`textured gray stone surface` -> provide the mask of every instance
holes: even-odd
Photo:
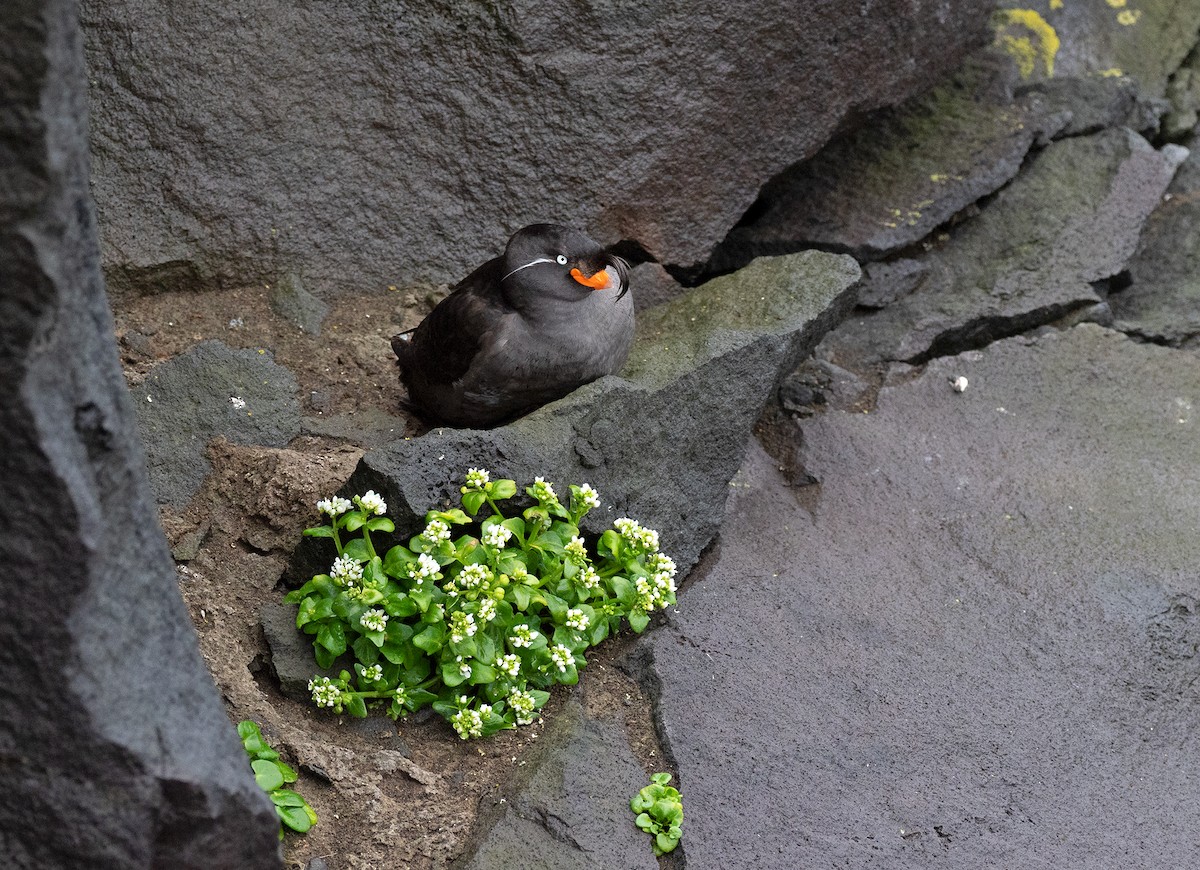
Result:
[[[1159,202],[1186,151],[1174,145],[1157,151],[1137,134],[1125,129],[1117,129],[1052,143],[974,219],[954,230],[943,245],[921,258],[928,271],[915,289],[884,309],[847,322],[821,345],[820,355],[844,367],[889,360],[915,361],[976,346],[1104,301],[1093,284],[1119,274],[1134,253],[1142,225]]]
[[[1200,153],[1194,150],[1178,172],[1169,190],[1170,198],[1161,205],[1146,223],[1137,254],[1129,264],[1130,287],[1109,298],[1116,328],[1156,342],[1173,345],[1194,345],[1200,332],[1200,225]]]
[[[753,426],[781,375],[792,368],[844,314],[860,272],[851,257],[812,252],[785,257],[761,259],[740,271],[709,282],[670,303],[640,314],[634,349],[621,377],[607,376],[507,426],[485,431],[436,429],[416,439],[400,440],[367,453],[342,493],[381,492],[400,533],[415,534],[423,525],[426,512],[456,499],[467,468],[484,467],[497,477],[515,478],[521,490],[541,475],[565,493],[567,484],[588,482],[599,491],[603,505],[590,513],[584,528],[595,533],[626,515],[660,531],[663,547],[685,571],[714,536],[721,520],[728,482],[738,468]],[[301,547],[290,572],[303,579],[322,563],[317,542]]]
[[[606,243],[633,238],[663,263],[700,264],[753,200],[760,185],[789,164],[815,153],[849,113],[895,103],[929,85],[984,38],[989,5],[972,0],[839,0],[799,10],[791,0],[763,0],[735,5],[716,0],[666,4],[581,0],[560,3],[381,0],[370,4],[308,4],[263,0],[239,4],[201,0],[170,9],[144,0],[84,0],[93,119],[94,172],[106,271],[117,286],[151,290],[301,274],[316,295],[397,284],[455,281],[496,252],[515,229],[543,219],[577,226]]]
[[[1191,355],[1143,344],[1089,324],[933,361],[921,377],[883,389],[872,413],[832,411],[804,423],[804,461],[822,484],[798,490],[787,486],[766,454],[753,450],[731,492],[719,555],[681,596],[666,625],[642,639],[660,695],[657,715],[681,778],[688,868],[853,866],[862,868],[1188,866],[1194,859],[1200,792],[1196,643],[1200,641],[1200,541],[1194,532],[1200,509],[1200,420],[1191,404],[1200,393],[1200,374]],[[946,381],[963,373],[971,388],[955,394]]]
[[[619,719],[590,717],[577,700],[570,700],[539,739],[537,750],[526,761],[525,771],[513,780],[503,801],[488,801],[482,812],[487,818],[461,860],[453,865],[458,870],[609,870],[613,868],[654,870],[660,865],[650,849],[651,838],[636,828],[628,801],[650,781],[629,748]]]
[[[255,349],[234,349],[216,340],[199,343],[184,353],[156,366],[131,393],[145,446],[152,490],[158,501],[181,509],[194,494],[211,468],[204,451],[211,438],[222,436],[234,443],[282,448],[301,431],[295,375]]]
[[[175,572],[155,513],[101,280],[93,211],[87,187],[86,93],[77,6],[67,0],[9,0],[0,7],[0,176],[0,365],[6,384],[0,396],[0,561],[4,566],[4,604],[0,632],[0,865],[17,870],[52,868],[278,868],[276,814],[251,775],[244,753],[197,651],[195,635],[176,588]]]

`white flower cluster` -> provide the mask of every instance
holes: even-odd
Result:
[[[360,584],[363,578],[363,567],[347,554],[337,557],[330,570],[330,576],[338,586],[354,586]]]
[[[429,543],[435,545],[442,541],[446,541],[450,539],[451,533],[448,524],[438,519],[434,519],[429,522],[420,536]]]
[[[568,608],[566,616],[565,623],[567,627],[580,631],[584,631],[588,628],[589,624],[588,618],[580,608]]]
[[[458,664],[458,669],[460,676],[464,679],[469,679],[472,674],[472,668],[464,659],[461,655],[456,657],[456,661]]]
[[[637,606],[647,612],[667,607],[670,602],[667,596],[675,591],[675,585],[672,576],[666,572],[660,572],[650,577],[640,576],[633,577],[635,589],[638,594]]]
[[[408,573],[411,578],[420,581],[427,579],[438,579],[442,576],[440,572],[440,566],[435,558],[427,554],[423,553],[418,555],[417,561],[408,565]]]
[[[513,634],[509,636],[508,641],[513,647],[522,648],[529,648],[540,635],[536,630],[531,629],[528,625],[521,624],[513,627]]]
[[[372,608],[363,613],[359,620],[361,627],[371,632],[380,632],[385,631],[388,619],[388,615],[384,610],[376,608]]]
[[[490,622],[495,618],[497,605],[493,598],[483,598],[480,602],[478,613],[479,617],[485,622]]]
[[[515,690],[509,696],[508,701],[510,708],[514,711],[517,724],[526,725],[532,723],[536,714],[536,702],[531,693],[525,691]]]
[[[318,511],[327,515],[332,518],[339,516],[351,509],[352,503],[346,499],[338,496],[334,496],[328,499],[323,499],[317,502],[317,507]]]
[[[450,597],[456,597],[460,594],[464,594],[473,599],[479,596],[491,582],[494,576],[491,570],[485,565],[474,563],[463,567],[459,574],[446,583],[444,590]]]
[[[450,624],[450,638],[452,643],[460,643],[468,637],[473,637],[477,631],[474,615],[461,612],[457,612],[451,615]]]
[[[370,682],[377,682],[383,680],[383,669],[381,664],[376,663],[368,667],[363,667],[361,675],[363,680]]]
[[[600,586],[600,577],[592,565],[585,565],[578,576],[578,581],[585,589],[594,590]]]
[[[492,525],[483,533],[482,542],[486,545],[496,548],[502,548],[512,537],[512,531],[506,527],[497,523]]]
[[[558,498],[551,483],[545,481],[542,476],[535,477],[534,482],[531,487],[533,497],[541,501],[545,501],[552,505],[559,504]]]
[[[567,668],[575,664],[575,660],[570,649],[562,644],[557,644],[550,648],[549,652],[551,660],[554,665],[560,672],[565,673]]]
[[[319,707],[333,708],[340,703],[342,694],[341,688],[328,677],[313,677],[307,685],[315,704]]]
[[[382,497],[370,490],[360,497],[356,497],[355,500],[364,511],[378,515],[386,513],[387,507]]]
[[[517,677],[520,669],[521,660],[519,656],[510,653],[503,656],[496,661],[496,668],[511,678]]]
[[[571,540],[566,544],[565,548],[568,558],[572,561],[581,566],[587,563],[588,555],[585,548],[585,543],[582,537],[577,536],[573,536]]]
[[[589,509],[599,507],[600,503],[600,499],[597,491],[588,484],[584,482],[579,488],[579,497],[582,505]]]
[[[479,711],[467,709],[461,709],[450,717],[450,722],[461,739],[481,736],[483,725],[483,717]]]
[[[657,531],[643,527],[633,519],[626,517],[614,520],[613,526],[617,528],[621,535],[630,545],[649,552],[657,550],[659,545],[658,535]]]
[[[483,489],[490,481],[490,476],[488,471],[482,469],[470,468],[465,476],[466,486],[472,489]]]

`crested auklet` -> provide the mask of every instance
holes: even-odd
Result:
[[[510,239],[503,255],[489,260],[460,282],[416,328],[390,339],[408,395],[408,407],[429,424],[482,429],[507,422],[604,375],[616,372],[626,361],[634,336],[634,308],[628,293],[628,264],[578,230],[552,224],[534,224],[517,231]]]

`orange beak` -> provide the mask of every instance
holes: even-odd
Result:
[[[609,287],[611,282],[607,269],[602,269],[589,277],[584,275],[578,268],[573,268],[570,272],[571,277],[579,283],[594,290],[605,289]]]

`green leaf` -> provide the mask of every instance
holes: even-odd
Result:
[[[550,612],[553,619],[560,624],[565,621],[568,605],[566,601],[556,596],[546,592],[543,592],[547,608]]]
[[[319,668],[323,669],[327,669],[331,667],[337,656],[318,644],[314,643],[313,647],[314,651],[314,657]]]
[[[457,662],[450,660],[442,663],[441,670],[442,682],[449,687],[456,687],[462,683],[467,679],[461,673]]]
[[[447,632],[444,624],[439,623],[428,626],[412,638],[412,643],[419,648],[431,655],[437,652],[444,644]]]
[[[412,552],[403,546],[397,545],[387,551],[383,560],[383,570],[387,575],[398,579],[407,578],[407,567],[415,558]]]
[[[288,765],[281,761],[274,761],[282,774],[284,783],[290,783],[294,782],[298,779],[298,775],[295,770]]]
[[[470,523],[473,519],[460,509],[451,509],[451,510],[440,512],[430,512],[427,516],[426,520],[427,522],[433,519],[439,519],[450,524],[459,525]]]
[[[513,517],[504,520],[501,525],[513,532],[518,540],[524,540],[525,534],[525,523],[520,517]]]
[[[623,545],[623,541],[619,533],[613,529],[609,529],[602,534],[598,542],[597,547],[598,553],[603,557],[619,558]]]
[[[359,509],[355,511],[351,511],[344,515],[343,526],[347,531],[355,531],[363,525],[367,517],[365,513]]]
[[[420,689],[416,689],[408,692],[409,704],[414,711],[436,700],[437,696],[429,691]]]
[[[509,587],[507,594],[511,597],[513,602],[518,610],[524,611],[528,609],[530,605],[532,596],[530,588],[519,584]]]
[[[364,524],[368,531],[381,531],[389,533],[395,531],[395,526],[392,520],[386,517],[375,517]]]
[[[364,699],[359,694],[351,694],[346,697],[348,697],[345,708],[347,713],[354,718],[366,718],[367,711]]]
[[[414,588],[408,592],[408,597],[413,601],[417,608],[417,612],[424,613],[429,610],[433,600],[433,594],[432,590],[429,586],[421,585],[423,586]]]
[[[333,538],[333,527],[326,525],[305,529],[302,534],[305,536],[312,537]]]
[[[498,675],[495,669],[488,665],[477,660],[472,662],[472,673],[470,679],[470,684],[475,685],[487,684],[496,680]]]
[[[667,786],[670,782],[671,778],[671,774],[668,772],[659,772],[652,775],[650,778],[653,783],[663,786]]]
[[[402,593],[385,596],[382,602],[383,609],[391,617],[402,618],[413,615],[418,612],[419,608],[416,602],[408,595]]]
[[[501,479],[492,482],[490,489],[490,493],[493,499],[497,501],[510,498],[515,495],[517,491],[517,487],[514,480],[508,479]]]
[[[254,751],[261,748],[266,748],[266,744],[262,736],[259,726],[252,720],[243,720],[237,724],[237,731],[243,742],[244,748],[248,751]],[[255,738],[253,747],[249,738]]]
[[[466,513],[472,517],[474,517],[486,500],[486,493],[479,491],[472,491],[462,494],[462,503]]]
[[[628,619],[630,626],[635,633],[641,633],[647,626],[650,620],[648,614],[644,611],[640,609],[634,609],[628,615]]]
[[[642,812],[635,818],[635,823],[641,830],[649,832],[654,825],[654,822],[646,812]]]
[[[332,598],[305,598],[300,604],[297,614],[296,621],[297,628],[303,628],[306,624],[328,618],[332,616]]]
[[[597,645],[607,638],[609,631],[608,621],[604,619],[597,619],[590,625],[588,639],[591,645]]]
[[[348,556],[360,564],[368,562],[371,556],[365,541],[361,538],[354,538],[346,543],[343,548],[343,554]]]
[[[266,792],[270,792],[284,785],[284,776],[275,762],[259,759],[251,762],[257,784]]]
[[[340,622],[332,622],[323,625],[317,635],[316,644],[325,649],[335,657],[341,655],[346,651],[347,645],[344,628]]]
[[[676,846],[679,838],[675,838],[666,833],[658,833],[655,839],[655,843],[660,853],[664,854],[672,851]]]

